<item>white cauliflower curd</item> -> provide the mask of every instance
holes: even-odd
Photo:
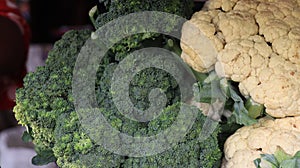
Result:
[[[183,26],[182,35],[182,41],[181,46],[183,50],[182,55],[183,60],[186,62],[198,72],[208,72],[214,69],[220,77],[225,77],[239,83],[239,89],[244,96],[249,96],[256,102],[264,105],[268,114],[274,117],[300,116],[300,5],[300,1],[294,0],[211,0],[206,2],[204,8],[200,11],[195,13],[189,21]],[[214,51],[200,42],[202,38],[199,31],[210,40],[214,47]],[[188,24],[194,25],[199,30],[192,30]]]

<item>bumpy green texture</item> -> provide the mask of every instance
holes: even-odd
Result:
[[[217,166],[221,157],[221,152],[218,147],[217,139],[217,135],[219,132],[219,127],[205,142],[200,142],[197,140],[203,124],[206,117],[199,112],[196,121],[191,130],[184,139],[172,148],[160,154],[146,157],[136,158],[116,155],[106,150],[102,147],[93,143],[91,144],[91,140],[86,137],[79,125],[78,119],[75,112],[61,117],[58,121],[59,126],[56,130],[56,144],[54,148],[54,152],[58,158],[57,163],[62,167],[79,168],[86,167],[95,168],[99,167],[103,168],[110,167],[138,168],[141,167],[152,167],[210,167]],[[107,108],[102,112],[105,114],[110,114],[110,122],[111,124],[115,123],[114,127],[118,127],[121,130],[128,133],[129,135],[140,136],[152,134],[161,131],[169,126],[175,120],[180,104],[178,103],[165,109],[160,117],[146,124],[142,124],[135,122],[126,122],[121,118],[117,118],[112,110]],[[77,121],[72,123],[70,120]],[[77,131],[73,129],[77,127]],[[78,145],[80,149],[76,148]]]
[[[54,47],[50,52],[45,66],[37,68],[36,72],[28,74],[24,80],[24,87],[17,91],[15,114],[20,123],[28,128],[27,138],[31,135],[37,151],[37,156],[33,158],[33,163],[41,165],[55,160],[60,168],[80,168],[123,167],[127,168],[136,167],[213,167],[218,165],[221,155],[218,145],[217,136],[219,132],[218,127],[211,136],[203,142],[197,141],[206,117],[199,111],[193,128],[174,147],[160,154],[146,157],[134,158],[115,154],[105,149],[91,138],[82,127],[74,105],[74,98],[72,94],[72,76],[77,57],[86,40],[91,36],[91,32],[87,30],[67,32],[61,39],[55,43]],[[148,122],[138,122],[127,118],[119,112],[113,101],[111,88],[112,78],[115,69],[129,53],[144,47],[157,47],[166,48],[176,53],[180,52],[177,41],[166,36],[152,33],[144,33],[131,36],[122,40],[111,48],[101,62],[97,74],[97,78],[95,82],[95,90],[98,107],[112,127],[131,136],[149,136],[154,135],[168,128],[176,119],[182,99],[180,92],[182,91],[177,82],[168,72],[155,68],[147,68],[137,73],[129,84],[129,94],[131,101],[136,108],[143,110],[149,108],[149,94],[152,89],[160,88],[166,96],[167,101],[164,108],[158,117]],[[155,10],[173,13],[186,17],[191,10],[190,1],[140,1],[132,0],[127,2],[123,1],[105,1],[108,13],[98,15],[95,24],[96,28],[117,17],[133,12],[145,10]],[[170,41],[174,42],[174,45],[170,45]]]
[[[208,139],[203,142],[197,140],[206,117],[199,111],[196,121],[191,130],[180,142],[172,148],[160,154],[152,156],[139,158],[132,158],[111,153],[95,142],[86,134],[81,125],[73,103],[74,99],[72,96],[72,76],[75,62],[81,47],[90,35],[90,31],[83,30],[79,31],[71,31],[65,34],[62,39],[55,43],[54,47],[50,53],[45,66],[39,68],[33,73],[28,74],[24,81],[24,87],[17,91],[17,104],[14,110],[17,118],[21,124],[26,126],[33,139],[38,155],[32,160],[37,164],[44,164],[56,160],[59,167],[66,168],[81,168],[88,167],[92,168],[103,167],[203,167],[211,167],[219,162],[221,153],[218,147],[217,136],[220,129],[216,129]],[[133,136],[142,136],[153,135],[169,127],[176,118],[180,108],[180,94],[175,79],[162,70],[156,69],[146,69],[137,74],[133,79],[130,85],[130,94],[134,104],[141,109],[146,109],[148,99],[149,90],[159,87],[164,90],[168,99],[166,107],[158,118],[145,123],[130,120],[119,113],[112,100],[110,88],[112,74],[118,63],[113,59],[106,57],[98,71],[95,89],[97,98],[98,105],[102,113],[114,128]]]
[[[149,0],[145,1],[137,0],[101,0],[98,2],[105,4],[106,11],[104,13],[99,11],[93,16],[91,16],[92,20],[96,20],[93,23],[95,28],[97,29],[108,23],[108,22],[125,15],[145,11],[155,11],[164,12],[172,14],[188,19],[192,14],[194,5],[193,0]],[[137,34],[132,35],[127,37],[123,39],[117,44],[110,49],[116,55],[115,59],[120,60],[125,57],[128,51],[134,49],[146,47],[143,41],[148,40],[152,41],[153,39],[160,40],[166,36],[158,33],[148,32],[147,33]],[[178,20],[174,19],[169,19],[168,23],[161,23],[159,17],[157,23],[164,24],[168,24],[166,32],[179,31],[181,30],[175,30],[174,26],[179,25]],[[124,26],[131,30],[139,30],[142,28],[136,27],[130,27],[133,25],[129,24]],[[149,27],[156,27],[160,25],[153,25],[149,24]],[[157,42],[149,42],[153,45],[157,46]]]
[[[63,113],[68,113],[74,110],[71,94],[71,87],[72,75],[76,57],[84,43],[90,37],[90,31],[72,31],[65,34],[62,40],[56,42],[53,49],[49,53],[45,66],[37,68],[35,72],[27,74],[24,80],[24,87],[17,90],[16,99],[16,105],[14,109],[15,115],[20,124],[27,126],[30,134],[33,137],[37,152],[39,156],[46,152],[51,154],[53,148],[55,143],[54,129],[56,125],[57,117]]]
[[[121,16],[131,13],[145,11],[156,11],[165,12],[177,15],[188,19],[192,14],[193,2],[192,0],[149,0],[145,1],[137,0],[99,0],[99,2],[104,4],[106,9],[106,13],[100,13],[96,18],[95,27],[98,28],[110,21]]]

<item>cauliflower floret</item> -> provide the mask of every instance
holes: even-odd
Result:
[[[254,35],[258,33],[258,27],[256,24],[255,20],[252,15],[248,12],[244,11],[237,11],[233,10],[226,13],[219,13],[218,16],[219,23],[218,21],[217,26],[219,29],[223,34],[227,43],[233,40],[238,39],[246,38],[252,35]]]
[[[211,52],[213,54],[204,54],[200,53],[207,50],[204,45],[200,47],[197,41],[201,41],[201,36],[194,34],[187,27],[183,27],[182,37],[195,43],[188,43],[187,46],[182,45],[183,52],[182,57],[187,63],[200,72],[208,72],[215,69],[219,76],[225,77],[239,83],[239,89],[244,96],[251,96],[255,102],[262,104],[266,107],[266,112],[274,117],[300,116],[300,12],[300,1],[292,0],[210,0],[205,5],[204,9],[192,16],[191,22],[198,28],[198,32],[203,32],[215,47],[216,50]]]
[[[292,38],[285,36],[287,37],[282,37],[277,39],[274,41],[272,46],[273,46],[274,51],[285,59],[290,61],[291,62],[297,64],[295,65],[300,65],[300,37],[298,39],[294,39],[295,35],[291,35],[292,37]],[[299,34],[300,36],[300,31],[299,30]]]
[[[213,11],[205,12],[201,11],[194,14],[193,18],[188,22],[183,25],[182,32],[181,43],[182,53],[181,58],[186,62],[193,68],[197,71],[202,72],[207,72],[213,69],[216,61],[217,51],[223,49],[223,43],[222,37],[215,36],[216,32],[215,25],[211,22],[213,22],[213,18],[217,16],[220,11],[215,10]],[[200,38],[193,38],[198,37]]]
[[[292,61],[285,61],[290,58],[285,58],[274,53],[271,47],[270,48],[261,36],[252,36],[247,39],[233,41],[227,44],[223,50],[218,55],[218,60],[215,65],[215,69],[219,76],[224,76],[240,83],[239,88],[242,94],[246,96],[251,96],[255,101],[265,105],[267,113],[273,116],[277,117],[294,116],[299,115],[299,109],[300,103],[298,100],[300,96],[300,81],[299,83],[300,74],[296,73],[299,68],[298,64],[293,64]],[[296,61],[295,58],[292,60]]]
[[[260,158],[260,154],[271,154],[275,153],[276,149],[280,146],[288,155],[293,155],[300,150],[300,117],[292,117],[288,118],[280,119],[273,120],[266,118],[261,119],[258,123],[250,126],[245,126],[236,131],[236,132],[227,139],[224,145],[225,160],[222,167],[227,168],[255,168],[254,161],[255,159]]]
[[[216,56],[211,56],[215,54],[214,53],[223,49],[225,41],[228,42],[233,40],[238,39],[244,38],[258,33],[258,28],[253,17],[252,18],[250,13],[236,11],[225,13],[218,10],[213,10],[209,11],[204,11],[196,12],[193,16],[190,21],[184,24],[182,31],[181,46],[183,51],[181,57],[190,65],[196,70],[200,72],[207,72],[213,69],[213,66],[216,62]],[[204,39],[203,35],[207,37],[210,41],[210,43],[206,40],[202,40]],[[209,46],[213,44],[213,48]],[[244,24],[244,27],[239,26]]]
[[[234,7],[234,10],[241,11],[246,11],[252,14],[253,15],[255,15],[257,12],[257,7],[259,3],[257,0],[241,0],[237,2]]]
[[[262,37],[258,36],[252,36],[247,39],[242,40],[240,39],[227,43],[224,49],[219,52],[218,57],[218,61],[215,67],[217,73],[221,76],[229,77],[233,80],[239,82],[244,80],[252,74],[256,74],[263,68],[267,67],[267,63],[268,57],[272,54],[272,50],[263,39]]]
[[[219,8],[223,10],[224,11],[228,11],[230,10],[234,7],[235,3],[239,0],[216,0],[214,1],[209,1],[205,4],[204,9],[219,9]]]

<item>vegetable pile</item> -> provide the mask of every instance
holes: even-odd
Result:
[[[22,139],[34,142],[37,154],[32,160],[33,164],[40,165],[55,162],[61,168],[108,167],[191,167],[215,168],[219,167],[230,168],[267,168],[271,167],[296,168],[300,167],[300,103],[299,77],[300,31],[300,2],[295,0],[280,1],[256,0],[208,0],[202,10],[193,13],[193,0],[159,0],[144,1],[134,0],[120,1],[100,0],[98,4],[89,13],[92,23],[96,29],[121,16],[140,11],[159,11],[171,13],[189,19],[182,27],[182,39],[185,43],[169,36],[151,32],[133,35],[123,39],[111,47],[99,64],[95,87],[97,106],[112,127],[130,136],[148,136],[155,135],[167,129],[175,121],[181,106],[184,105],[197,112],[195,123],[184,137],[171,148],[161,153],[149,156],[139,157],[122,156],[107,150],[92,139],[83,127],[75,107],[72,89],[72,76],[78,55],[85,43],[92,35],[92,30],[73,30],[68,32],[57,42],[49,53],[45,66],[37,68],[35,72],[27,74],[24,80],[24,88],[17,89],[15,115],[20,124],[27,127]],[[165,94],[166,104],[157,118],[147,122],[137,122],[122,115],[114,103],[111,86],[114,73],[118,66],[130,53],[146,47],[157,47],[166,49],[179,55],[190,67],[197,81],[193,86],[194,94],[188,101],[180,96],[181,89],[172,75],[165,71],[154,67],[142,70],[130,80],[129,91],[130,100],[135,107],[143,111],[149,108],[151,90],[159,88]],[[212,121],[214,127],[204,141],[198,136],[207,128],[206,121]],[[128,68],[137,66],[135,62],[128,62]],[[158,52],[144,57],[160,57]],[[169,25],[168,30],[173,31],[174,25]],[[213,48],[207,46],[212,43]],[[174,56],[174,60],[181,58]],[[208,38],[203,41],[203,36]],[[185,80],[183,75],[180,80]]]
[[[81,168],[86,167],[169,167],[176,167],[180,165],[187,167],[211,167],[220,164],[221,152],[218,145],[217,135],[220,130],[217,126],[212,135],[202,143],[197,139],[206,118],[200,111],[190,132],[172,148],[160,154],[151,156],[138,158],[118,155],[107,150],[92,140],[82,127],[77,113],[74,106],[74,98],[72,94],[72,79],[73,71],[77,57],[86,40],[92,35],[90,30],[76,30],[65,33],[61,40],[57,41],[48,56],[45,66],[37,68],[35,72],[27,75],[24,80],[24,87],[18,90],[17,97],[17,104],[14,110],[19,121],[28,128],[28,132],[24,138],[28,140],[32,138],[36,148],[37,154],[32,160],[34,164],[40,165],[55,161],[59,167]],[[180,91],[177,83],[171,75],[161,69],[153,68],[148,68],[141,71],[131,80],[129,92],[132,103],[139,109],[144,110],[149,107],[148,95],[152,89],[159,88],[166,94],[167,103],[160,116],[153,121],[140,123],[129,119],[122,115],[114,104],[111,91],[111,82],[114,71],[118,65],[129,53],[144,47],[158,46],[178,53],[179,42],[175,40],[171,47],[168,42],[174,40],[163,35],[151,33],[145,33],[128,37],[113,46],[99,64],[101,65],[98,70],[95,89],[98,106],[101,110],[111,126],[131,136],[141,136],[154,135],[169,127],[175,120],[181,105]],[[101,26],[106,17],[114,18],[128,13],[114,13],[117,7],[125,8],[119,11],[131,12],[128,8],[136,10],[154,10],[171,12],[186,17],[187,10],[179,10],[186,1],[174,1],[174,6],[165,7],[166,1],[160,1],[149,9],[149,2],[133,1],[127,5],[120,6],[121,2],[112,1],[106,6],[109,12],[102,14],[93,13],[91,17],[96,17],[95,27]],[[127,66],[134,67],[136,63],[132,62]]]
[[[190,44],[182,44],[183,51],[182,58],[196,70],[200,72],[206,72],[215,69],[219,76],[227,78],[239,83],[239,89],[244,96],[249,96],[257,103],[264,104],[267,113],[274,117],[280,117],[300,115],[299,92],[299,77],[298,73],[299,65],[299,32],[299,1],[292,0],[284,1],[273,1],[261,0],[250,1],[242,0],[238,1],[220,0],[212,0],[207,2],[203,10],[195,13],[191,18],[190,22],[198,27],[205,36],[209,37],[214,45],[218,55],[213,54],[201,56],[201,52],[206,49],[196,43],[201,39],[190,41]],[[196,32],[190,33],[188,28],[183,28],[183,39],[195,38],[197,36]]]
[[[250,103],[250,108],[247,108],[247,103],[243,103],[248,111],[240,111],[243,113],[236,113],[235,109],[232,112],[233,117],[240,118],[246,114],[250,117],[257,119],[261,118],[257,124],[236,121],[237,123],[249,126],[244,126],[226,140],[224,147],[225,160],[222,167],[269,167],[256,162],[255,165],[253,161],[261,155],[274,154],[277,148],[283,149],[289,155],[294,156],[300,149],[299,125],[298,116],[300,115],[299,76],[299,52],[300,38],[299,33],[300,19],[299,21],[300,2],[295,0],[280,1],[280,0],[271,1],[265,0],[211,0],[206,2],[205,6],[201,11],[194,13],[192,17],[187,24],[183,26],[182,37],[188,43],[181,43],[182,51],[181,58],[197,71],[203,73],[210,73],[215,71],[219,78],[228,80],[235,83],[244,100]],[[202,44],[202,34],[207,37],[214,46],[214,50],[205,53],[207,46]],[[299,167],[299,156],[296,162],[290,164],[290,167]],[[224,112],[223,115],[230,121],[232,117]],[[191,31],[189,24],[193,24],[197,28]],[[274,163],[271,167],[279,167],[280,164]],[[265,110],[262,114],[261,107],[263,105]],[[200,104],[203,108],[206,105]]]

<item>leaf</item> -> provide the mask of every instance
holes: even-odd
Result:
[[[203,85],[204,86],[200,87],[200,102],[207,103],[213,104],[216,100],[220,100],[225,102],[226,101],[226,97],[223,93],[221,89],[220,82],[220,80],[219,79],[215,79],[211,81],[209,82],[211,83],[203,83]]]
[[[261,158],[267,161],[273,165],[277,167],[278,167],[279,164],[277,160],[273,154],[261,154]]]
[[[215,71],[211,71],[207,77],[207,78],[204,79],[203,83],[209,84],[213,82],[213,81],[220,80],[220,79]]]
[[[293,158],[295,158],[300,159],[300,151],[298,151],[294,156]]]
[[[28,131],[24,131],[23,135],[22,136],[22,140],[27,143],[28,142],[32,142],[33,138],[29,133]]]
[[[244,107],[243,103],[239,103],[235,102],[234,104],[234,108],[233,115],[235,119],[235,122],[242,125],[251,125],[256,123],[258,122],[254,119],[248,116],[248,112],[246,108]]]
[[[55,162],[56,160],[55,156],[54,156],[52,151],[43,151],[42,153],[38,154],[32,158],[32,164],[35,165],[42,166],[40,165],[45,165],[52,162]]]
[[[206,103],[212,104],[214,102],[218,99],[220,99],[220,97],[224,97],[220,92],[218,87],[217,82],[213,81],[212,83],[201,83],[199,82],[194,85],[194,97],[197,102]]]
[[[251,125],[257,123],[257,120],[256,120],[252,118],[248,115],[248,110],[245,108],[243,99],[240,97],[232,87],[231,85],[229,88],[229,90],[230,94],[232,99],[233,99],[235,103],[234,104],[234,109],[233,114],[235,118],[236,122],[236,123],[244,125]]]
[[[275,153],[271,155],[272,154],[261,154],[261,158],[254,160],[254,165],[255,163],[256,168],[263,168],[261,162],[262,164],[262,158],[265,162],[266,161],[271,164],[272,168],[299,168],[300,166],[300,151],[297,152],[293,157],[286,153],[282,148],[278,146]]]
[[[254,165],[255,163],[256,168],[261,168],[260,163],[261,163],[261,159],[259,158],[254,160]]]
[[[283,162],[284,160],[288,160],[292,158],[292,156],[291,156],[284,151],[280,146],[278,146],[274,154],[275,157],[279,163]]]
[[[262,104],[257,103],[252,100],[252,98],[248,98],[250,99],[247,99],[245,106],[245,107],[248,111],[248,115],[252,118],[254,119],[257,118],[263,114],[264,110],[264,105]]]
[[[300,166],[300,160],[295,158],[294,159],[290,159],[282,161],[282,162],[279,167],[280,168],[299,168]]]
[[[225,107],[233,111],[233,115],[227,119],[229,120],[227,121],[243,125],[251,125],[258,122],[257,121],[257,120],[249,116],[249,112],[245,106],[244,103],[243,99],[238,93],[235,89],[230,82],[229,82],[224,78],[219,78],[216,73],[212,71],[206,78],[206,74],[197,74],[200,76],[196,79],[201,80],[196,84],[198,85],[194,85],[194,97],[196,102],[207,103],[212,104],[218,100],[225,102],[223,106],[228,105]],[[258,106],[260,107],[253,110],[257,111],[261,111],[263,108],[262,104]],[[254,108],[250,108],[250,110],[253,109]],[[222,114],[222,111],[221,113],[218,114]],[[227,106],[230,105],[230,107]]]
[[[299,168],[300,166],[300,151],[299,151],[290,159],[288,159],[281,162],[280,167],[281,168]]]
[[[198,72],[193,69],[191,69],[197,81],[202,83],[208,76],[208,74]]]

